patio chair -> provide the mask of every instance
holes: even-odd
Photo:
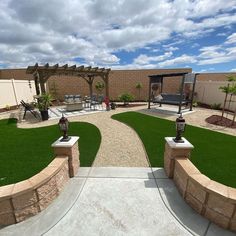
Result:
[[[70,103],[74,102],[74,95],[65,95],[65,101],[66,103]]]
[[[86,108],[90,108],[91,100],[92,99],[88,96],[84,96],[83,100],[84,102],[84,107]]]
[[[102,104],[104,100],[104,96],[102,95],[96,96],[98,95],[93,95],[91,101],[90,108],[92,108],[92,105],[95,111],[96,106],[101,106],[102,108]]]
[[[22,106],[23,106],[25,110],[24,111],[23,119],[25,119],[26,113],[28,111],[32,114],[33,114],[36,119],[38,115],[38,114],[35,110],[34,112],[34,107],[28,103],[27,103],[22,100],[20,102]]]
[[[81,95],[74,95],[74,102],[81,102]]]

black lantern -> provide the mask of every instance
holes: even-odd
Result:
[[[67,118],[63,116],[63,113],[62,116],[58,124],[61,132],[62,130],[63,134],[63,138],[59,141],[62,142],[66,142],[70,140],[71,138],[70,136],[69,138],[67,131],[68,133],[69,123]]]
[[[186,124],[185,121],[185,120],[182,116],[182,114],[180,114],[180,115],[176,120],[176,138],[172,139],[175,141],[173,142],[180,143],[184,143],[184,141],[181,137],[181,134],[184,133]]]

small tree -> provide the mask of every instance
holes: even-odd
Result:
[[[129,103],[129,102],[134,100],[134,96],[132,94],[128,93],[124,93],[119,96],[119,100],[124,102],[124,105],[128,105]]]
[[[105,84],[102,82],[98,81],[95,85],[95,87],[99,94],[101,94],[105,87]]]
[[[228,102],[228,110],[230,109],[230,105],[232,101],[232,96],[235,96],[236,94],[236,83],[229,84],[229,82],[227,86],[222,86],[218,88],[222,91],[222,92],[226,94],[225,97],[224,103],[222,111],[222,115],[221,117],[222,119],[225,111],[225,109],[228,95],[230,95],[230,98]],[[227,76],[228,79],[226,79],[230,82],[234,82],[236,81],[236,77],[231,75],[232,76]],[[235,117],[235,113],[236,113],[235,111],[232,123],[234,123]]]
[[[138,91],[139,96],[139,100],[140,100],[140,96],[141,90],[143,86],[142,83],[138,82],[140,83],[135,84],[137,85],[135,86]]]

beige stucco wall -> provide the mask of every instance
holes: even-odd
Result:
[[[17,80],[12,79],[8,80],[0,80],[0,108],[4,108],[8,105],[10,106],[14,106],[19,104],[22,99],[26,102],[31,102],[33,101],[33,97],[36,93],[35,90],[35,86],[33,81],[31,81],[31,89],[29,88],[29,84],[28,80]]]
[[[224,93],[218,88],[221,86],[226,86],[230,83],[226,81],[197,81],[195,90],[197,93],[197,101],[202,103],[211,105],[214,104],[221,104],[221,107],[223,107],[225,97],[225,93]],[[227,109],[233,110],[233,112],[236,108],[236,102],[233,102],[232,102],[230,106],[226,105]],[[234,99],[236,101],[236,95]]]

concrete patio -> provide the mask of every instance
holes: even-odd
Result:
[[[40,235],[178,235],[231,236],[236,234],[223,230],[214,224],[203,218],[188,206],[180,196],[172,181],[167,178],[162,168],[93,167],[91,168],[81,168],[75,178],[71,179],[60,196],[45,210],[38,215],[18,224],[6,227],[0,230],[0,236],[8,236],[12,235],[17,236],[29,235],[33,236]]]

